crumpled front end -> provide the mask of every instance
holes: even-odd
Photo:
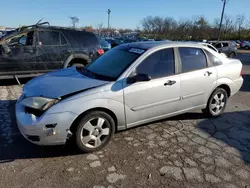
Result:
[[[27,110],[27,107],[23,106],[20,102],[16,102],[16,118],[19,130],[26,139],[35,144],[40,145],[58,145],[65,144],[66,140],[70,137],[71,134],[69,130],[70,127],[77,116],[77,115],[71,112],[66,111],[62,113],[51,114],[47,114],[45,113],[40,116],[35,116],[32,112]]]

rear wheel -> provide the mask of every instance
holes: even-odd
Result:
[[[246,51],[247,50],[250,49],[250,47],[249,46],[245,46]]]
[[[76,131],[75,138],[76,144],[81,151],[84,152],[93,152],[98,150],[106,146],[112,137],[114,133],[115,129],[115,124],[113,118],[108,114],[104,112],[100,111],[92,111],[82,118],[79,122]]]
[[[224,89],[220,88],[217,88],[212,94],[209,99],[207,103],[207,105],[206,109],[201,110],[206,114],[211,117],[216,117],[221,115],[224,111],[226,107],[228,97],[227,93]]]

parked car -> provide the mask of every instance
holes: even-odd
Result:
[[[201,44],[211,49],[225,57],[227,57],[227,55],[221,52],[212,45],[208,43],[201,42],[198,44]]]
[[[241,48],[243,48],[247,50],[249,50],[250,48],[250,42],[248,41],[242,41],[241,46]]]
[[[215,48],[219,50],[219,52],[225,53],[228,57],[232,58],[236,56],[237,54],[237,47],[235,43],[231,41],[210,41]]]
[[[110,43],[111,47],[112,48],[117,47],[115,46],[120,45],[114,40],[116,39],[110,38],[105,38],[106,41]]]
[[[235,40],[237,41],[233,41],[236,43],[237,49],[240,49],[241,47],[241,43],[243,43],[239,40]]]
[[[105,40],[103,39],[99,39],[101,47],[104,51],[107,51],[111,49],[111,44]]]
[[[83,152],[92,152],[102,148],[109,142],[114,132],[187,112],[192,110],[203,109],[203,112],[212,117],[217,117],[224,112],[228,99],[240,90],[243,82],[242,73],[242,63],[237,59],[225,58],[209,48],[199,44],[168,42],[139,42],[120,45],[110,50],[86,67],[73,67],[50,73],[37,77],[26,84],[21,95],[16,104],[16,118],[18,126],[23,136],[33,143],[40,145],[53,145],[64,144],[70,138]]]
[[[27,29],[23,29],[10,37],[6,38],[0,46],[0,78],[13,78],[13,75],[25,77],[33,74],[30,73],[42,73],[71,66],[85,66],[104,53],[97,38],[93,33],[84,31],[76,30],[75,29],[43,25],[47,23],[42,23],[38,25],[27,26]]]

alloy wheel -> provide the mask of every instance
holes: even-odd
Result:
[[[108,138],[110,133],[110,129],[109,124],[106,119],[105,119],[101,117],[97,117],[91,119],[84,124],[81,130],[81,134],[80,132],[81,137],[81,141],[84,146],[88,148],[96,148],[102,145]]]
[[[211,101],[210,108],[211,112],[215,115],[219,114],[223,109],[226,103],[225,99],[226,101],[225,95],[221,92],[220,92],[216,94]]]

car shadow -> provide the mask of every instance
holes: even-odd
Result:
[[[78,155],[80,154],[72,144],[68,143],[64,146],[52,146],[48,147],[35,145],[27,141],[20,133],[17,127],[16,123],[14,109],[15,111],[15,100],[11,101],[7,101],[1,100],[0,105],[1,109],[6,109],[5,111],[3,110],[0,113],[2,120],[0,126],[0,163],[4,163],[11,162],[17,159],[22,159],[45,158]],[[237,112],[226,112],[221,116],[215,119],[211,118],[207,118],[201,113],[188,113],[174,117],[163,120],[161,122],[165,121],[188,120],[201,120],[196,127],[198,129],[209,134],[210,136],[219,141],[223,142],[229,146],[233,147],[240,152],[242,160],[243,160],[250,165],[250,141],[249,137],[250,133],[250,111],[241,111]]]
[[[236,152],[240,153],[241,160],[242,159],[246,164],[250,165],[250,111],[237,111],[233,112],[225,112],[224,114],[217,118],[210,118],[200,122],[197,126],[198,129],[208,134],[213,138],[220,142],[232,147],[238,151]]]

